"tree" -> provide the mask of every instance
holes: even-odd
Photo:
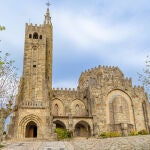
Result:
[[[0,31],[5,30],[5,27],[0,25]]]
[[[5,27],[0,25],[0,31],[5,30]],[[2,62],[0,60],[0,65],[2,65]],[[0,39],[0,41],[1,41],[1,40]]]
[[[144,67],[143,72],[141,75],[139,72],[139,81],[143,82],[142,83],[149,95],[149,99],[150,97],[150,58],[148,55],[145,62],[145,69]]]
[[[9,116],[13,109],[16,94],[18,85],[18,80],[17,69],[14,65],[14,61],[9,58],[10,55],[7,53],[3,56],[4,57],[0,56],[0,62],[2,62],[0,66],[0,139],[2,139],[4,126],[6,118]],[[1,55],[1,51],[0,53]]]
[[[1,50],[0,53],[0,143],[1,143],[3,135],[4,127],[6,118],[10,115],[13,110],[14,103],[18,85],[18,80],[17,69],[14,65],[14,63],[15,61],[10,59],[10,55],[7,53],[4,55],[3,56]],[[0,30],[4,30],[6,28],[1,26],[0,25]]]

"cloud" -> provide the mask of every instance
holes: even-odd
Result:
[[[136,37],[137,33],[137,30],[139,33],[140,29],[139,30],[135,25],[135,24],[126,23],[120,24],[109,24],[111,23],[104,21],[98,19],[100,18],[92,18],[92,16],[83,16],[81,15],[77,16],[76,13],[58,10],[54,15],[54,17],[56,17],[58,21],[57,20],[54,24],[56,34],[58,37],[68,41],[72,44],[85,49],[89,49],[89,47],[96,47],[94,46],[98,44],[96,43],[106,43],[110,44],[115,43],[119,43],[133,37]]]
[[[110,54],[112,55],[105,55],[105,57],[108,61],[109,64],[109,61],[112,65],[112,63],[123,67],[126,68],[131,68],[129,69],[138,68],[142,68],[144,65],[145,60],[147,55],[148,55],[147,51],[142,51],[138,49],[129,49],[121,48],[118,50],[116,50],[116,52]]]
[[[149,45],[149,38],[150,32],[149,28],[150,24],[150,11],[149,6],[150,2],[147,0],[128,0],[124,1],[116,0],[113,1],[109,0],[79,1],[59,0],[61,1],[54,2],[50,9],[52,18],[54,37],[54,47],[53,52],[55,68],[53,71],[56,77],[53,84],[57,87],[76,87],[76,82],[69,77],[73,74],[77,75],[82,68],[83,70],[98,65],[118,65],[126,71],[130,71],[133,76],[135,71],[138,72],[137,70],[144,65],[144,61],[150,50]],[[39,24],[43,22],[44,16],[46,9],[43,2],[35,0],[31,1],[25,1],[11,2],[7,0],[1,3],[0,8],[3,13],[0,14],[1,24],[6,25],[6,31],[0,33],[2,41],[0,44],[2,50],[10,50],[21,69],[22,68],[21,62],[22,63],[24,40],[24,25],[30,18],[30,22]],[[74,75],[72,79],[76,79]],[[59,81],[61,77],[63,81]]]

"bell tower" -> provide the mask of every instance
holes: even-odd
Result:
[[[47,139],[51,136],[50,115],[49,100],[50,102],[50,94],[52,87],[52,53],[53,43],[52,26],[49,8],[48,7],[45,16],[43,25],[38,25],[26,24],[25,32],[24,55],[23,70],[23,74],[20,83],[15,105],[16,105],[15,110],[12,115],[10,123],[8,127],[8,136],[15,138],[25,138],[34,137],[38,138]],[[30,127],[33,134],[30,134]]]
[[[49,10],[47,7],[47,11],[45,17],[44,24],[39,26],[30,24],[31,25],[26,24],[25,37],[24,56],[24,64],[23,71],[24,87],[25,89],[23,98],[28,101],[44,101],[45,99],[45,88],[48,88],[49,91],[52,87],[52,42],[52,25]]]
[[[48,87],[50,88],[51,91],[52,85],[52,57],[53,41],[53,27],[51,22],[50,11],[49,13],[49,8],[47,8],[47,11],[45,17],[44,24],[44,28],[46,32],[45,31],[46,37],[46,80],[47,78],[49,85],[48,83]]]

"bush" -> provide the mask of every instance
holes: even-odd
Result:
[[[4,130],[3,135],[6,135],[6,131],[5,132]]]
[[[0,145],[0,148],[5,147],[2,145]]]
[[[100,134],[100,137],[107,138],[108,138],[108,133],[106,132],[104,132]]]
[[[129,135],[130,136],[134,136],[138,135],[138,132],[134,130],[130,132]]]
[[[104,132],[99,135],[103,138],[119,137],[122,135],[118,132]]]
[[[70,132],[69,133],[66,129],[60,128],[56,128],[55,131],[56,132],[58,136],[58,140],[67,139],[65,138],[70,138],[71,137]]]
[[[141,130],[137,133],[140,135],[145,135],[149,134],[146,130],[142,129],[144,130]]]

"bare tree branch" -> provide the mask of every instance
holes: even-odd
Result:
[[[150,58],[148,55],[145,62],[145,68],[143,69],[143,73],[138,73],[139,77],[139,81],[142,83],[149,95],[149,100],[150,98]]]
[[[2,58],[1,52],[0,50],[0,53],[0,86],[0,143],[3,135],[3,133],[5,121],[8,115],[12,112],[15,101],[17,91],[18,87],[18,82],[19,82],[17,73],[17,69],[14,65],[14,61],[9,58],[9,54],[7,52]]]

